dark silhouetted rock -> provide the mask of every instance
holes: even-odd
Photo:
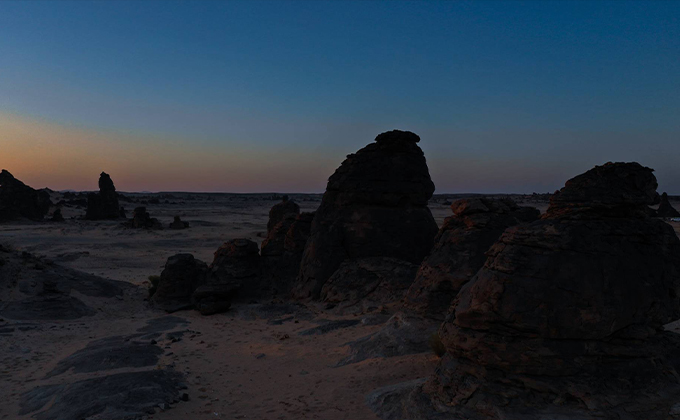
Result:
[[[208,268],[206,263],[194,258],[192,254],[178,254],[168,258],[165,267],[160,276],[156,291],[151,298],[152,302],[159,307],[172,312],[180,308],[190,307],[192,296],[199,285],[204,284]]]
[[[300,272],[293,294],[299,298],[311,297],[317,300],[325,283],[345,260],[372,257],[387,257],[399,259],[414,264],[420,264],[431,248],[438,228],[426,204],[434,191],[423,152],[417,145],[419,137],[413,133],[394,130],[377,136],[376,141],[348,157],[329,179],[325,194],[313,220],[310,237],[304,252]]]
[[[262,242],[261,249],[263,286],[273,295],[282,294],[287,295],[290,291],[292,285],[300,270],[300,264],[305,245],[309,237],[314,213],[303,212],[299,214],[289,213],[269,231],[266,239]]]
[[[529,207],[520,207],[509,199],[472,198],[455,201],[451,206],[454,214],[445,220],[435,239],[433,249],[420,266],[415,280],[409,290],[405,300],[405,310],[412,314],[443,321],[452,302],[462,286],[470,280],[484,264],[486,260],[486,253],[508,227],[537,220],[541,213],[537,209]]]
[[[656,216],[659,217],[669,218],[674,217],[680,217],[680,212],[673,208],[669,201],[667,193],[664,192],[661,196],[660,204],[656,212]]]
[[[146,207],[138,207],[134,209],[134,210],[132,219],[128,220],[125,224],[128,228],[143,229],[162,229],[162,224],[155,218],[151,218],[150,214],[147,212]]]
[[[118,197],[113,182],[108,174],[101,172],[99,180],[99,192],[87,194],[87,204],[86,219],[91,220],[117,219],[120,215],[120,211]]]
[[[284,220],[287,216],[291,215],[294,217],[300,213],[300,209],[298,205],[293,201],[288,199],[288,195],[284,195],[281,202],[273,206],[270,210],[269,215],[269,219],[267,225],[268,234],[279,222]]]
[[[643,167],[637,163],[609,163],[601,166],[597,166],[585,173],[567,181],[565,187],[553,195],[550,200],[550,206],[545,217],[554,218],[564,215],[571,219],[584,218],[597,218],[604,214],[608,217],[644,217],[648,215],[647,206],[659,203],[659,196],[656,190],[658,185],[652,169]]]
[[[193,295],[193,300],[196,307],[202,314],[207,315],[224,311],[229,308],[233,299],[237,297],[246,298],[259,296],[261,279],[260,274],[260,258],[257,243],[246,239],[234,239],[222,245],[215,253],[213,262],[209,268],[205,284],[198,287]]]
[[[13,220],[19,218],[27,218],[33,220],[42,220],[49,210],[50,205],[52,204],[48,193],[43,190],[35,190],[14,177],[11,173],[3,169],[0,173],[0,221],[4,221]]]
[[[121,205],[119,212],[119,217],[125,219],[127,218],[125,208],[122,206]]]
[[[677,417],[680,392],[680,335],[663,330],[663,325],[680,317],[680,241],[670,225],[646,215],[645,207],[658,201],[655,178],[651,170],[636,163],[610,163],[595,168],[569,181],[552,199],[550,208],[541,220],[509,228],[491,249],[483,268],[461,290],[439,333],[447,352],[435,373],[426,383],[393,393],[377,392],[369,401],[381,401],[372,405],[384,418],[431,419],[440,418],[499,419],[669,419]]]
[[[62,209],[58,208],[53,212],[51,219],[50,217],[50,221],[57,222],[63,222],[64,220],[64,218],[61,212],[61,210]]]
[[[181,220],[180,216],[174,216],[174,219],[172,223],[170,223],[169,228],[174,229],[184,229],[189,227],[189,223],[181,221]]]

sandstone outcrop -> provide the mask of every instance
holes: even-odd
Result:
[[[300,272],[293,291],[294,297],[319,299],[325,284],[344,261],[375,257],[387,257],[418,265],[431,249],[438,228],[426,204],[434,191],[423,152],[417,144],[420,139],[414,133],[395,130],[378,135],[376,141],[348,157],[329,179],[326,191],[312,223],[310,237],[306,245],[300,268]]]
[[[151,218],[149,212],[147,212],[146,207],[136,207],[133,212],[133,218],[124,223],[126,227],[137,229],[163,229],[162,225],[157,218]]]
[[[63,222],[64,220],[64,218],[61,212],[61,210],[62,209],[58,208],[54,210],[54,211],[51,218],[50,217],[50,221],[57,222]]]
[[[263,286],[273,295],[287,295],[300,269],[300,264],[305,245],[309,237],[314,213],[303,212],[299,214],[289,213],[270,230],[267,237],[262,243],[261,247]]]
[[[173,222],[169,224],[169,228],[172,229],[184,229],[189,227],[189,223],[187,222],[183,222],[180,217],[181,216],[174,216],[174,218]]]
[[[207,264],[195,258],[190,254],[176,254],[168,259],[162,272],[155,292],[151,298],[153,304],[168,311],[173,312],[178,309],[189,307],[192,305],[192,297],[196,289],[205,282],[205,278],[208,270]]]
[[[396,313],[381,329],[370,335],[348,343],[350,354],[340,364],[356,363],[369,358],[397,356],[431,351],[430,341],[445,317],[455,297],[463,285],[473,278],[486,260],[486,253],[508,227],[536,220],[540,213],[536,208],[520,207],[511,199],[496,199],[479,197],[455,201],[451,206],[454,214],[445,220],[435,239],[433,248],[420,266],[413,282],[405,285],[409,288],[400,312]]]
[[[657,185],[652,170],[635,163],[607,163],[570,180],[552,199],[547,213],[539,221],[509,228],[491,249],[483,268],[461,290],[439,333],[447,352],[436,372],[427,382],[378,391],[369,397],[369,404],[385,418],[432,419],[436,418],[495,419],[676,419],[680,394],[680,336],[664,330],[663,325],[680,317],[680,241],[670,225],[647,216],[646,207],[658,202]]]
[[[667,193],[664,192],[661,197],[659,206],[655,216],[660,217],[667,218],[676,217],[680,217],[680,212],[673,208],[669,201]]]
[[[281,202],[273,206],[270,210],[269,215],[269,219],[267,225],[267,229],[268,233],[280,222],[284,220],[288,216],[292,215],[294,217],[300,213],[300,208],[293,200],[289,200],[288,196],[284,195]]]
[[[260,259],[257,243],[246,239],[234,239],[222,245],[215,253],[214,259],[208,270],[206,281],[196,289],[193,295],[193,301],[196,307],[202,314],[207,315],[225,311],[229,308],[233,299],[237,296],[244,299],[259,297],[261,292]]]
[[[418,266],[402,260],[386,257],[368,257],[357,259],[345,260],[325,283],[321,291],[320,298],[340,314],[355,312],[370,312],[400,302],[409,287],[412,283],[418,269]]]
[[[42,220],[49,210],[50,205],[52,204],[48,193],[43,190],[35,190],[14,177],[11,173],[3,169],[0,173],[0,221],[4,221],[13,220],[19,218],[25,218],[33,220]]]
[[[114,184],[110,176],[106,172],[101,172],[99,180],[99,192],[87,194],[87,204],[86,219],[91,220],[117,219],[120,215],[118,197]]]
[[[530,207],[520,207],[510,199],[472,198],[459,200],[450,205],[454,214],[445,220],[434,241],[433,249],[420,266],[415,280],[406,295],[404,309],[411,314],[422,316],[436,320],[443,321],[453,300],[463,285],[469,281],[486,262],[486,253],[508,227],[536,220],[541,215],[537,209]]]

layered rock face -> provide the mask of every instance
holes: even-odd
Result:
[[[156,291],[150,299],[154,304],[166,310],[173,311],[185,307],[190,306],[192,297],[197,287],[205,282],[205,279],[208,269],[207,265],[190,254],[176,254],[168,259],[162,272],[160,278]]]
[[[234,239],[224,244],[216,251],[213,263],[210,265],[205,283],[197,288],[192,296],[196,308],[205,315],[226,311],[230,306],[232,301],[237,295],[242,298],[258,297],[261,289],[260,260],[257,243],[246,239]]]
[[[387,257],[369,257],[353,260],[345,260],[323,286],[320,297],[325,302],[333,306],[336,312],[370,312],[390,304],[401,300],[412,283],[419,266],[405,261]]]
[[[300,269],[300,264],[305,245],[309,237],[314,213],[305,212],[298,214],[294,212],[289,212],[269,231],[266,239],[262,242],[261,249],[263,283],[273,295],[288,294],[293,283]],[[281,204],[277,204],[270,212],[270,218],[279,216],[272,210]]]
[[[447,352],[434,377],[411,393],[396,390],[374,394],[371,401],[385,418],[404,418],[527,419],[663,419],[678,418],[680,392],[680,336],[663,330],[663,325],[680,317],[680,241],[670,225],[647,216],[646,207],[658,201],[657,184],[652,170],[635,163],[607,163],[572,179],[552,198],[550,207],[542,220],[508,229],[491,249],[484,267],[461,290],[447,319],[440,328],[440,336]],[[396,411],[394,402],[395,392],[403,394]]]
[[[348,157],[329,179],[326,191],[312,223],[310,238],[306,245],[293,295],[299,298],[320,298],[323,287],[343,262],[373,257],[387,257],[418,265],[431,249],[438,228],[426,204],[434,191],[423,152],[417,145],[419,137],[413,133],[395,130],[378,135],[376,141]]]
[[[458,200],[451,205],[454,215],[447,218],[436,236],[433,249],[420,266],[415,280],[408,291],[404,304],[405,311],[412,314],[443,321],[452,302],[462,286],[470,280],[484,264],[487,258],[486,253],[508,227],[537,220],[540,214],[537,209],[529,207],[520,207],[510,199],[473,198]]]
[[[661,197],[660,203],[656,215],[659,217],[680,217],[680,212],[673,208],[669,201],[667,193],[664,192]]]
[[[99,193],[89,193],[87,199],[87,204],[86,219],[92,220],[117,219],[120,214],[118,198],[114,184],[109,175],[102,171],[99,180]]]
[[[42,220],[49,210],[51,203],[49,195],[46,191],[38,190],[33,189],[14,177],[11,173],[3,169],[0,173],[0,221],[4,221],[11,220],[23,217],[33,220]]]

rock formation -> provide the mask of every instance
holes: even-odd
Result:
[[[3,169],[0,173],[0,221],[13,220],[19,218],[27,218],[33,220],[42,220],[49,210],[51,203],[49,195],[46,191],[33,189],[14,177],[11,173]]]
[[[413,133],[395,130],[378,135],[376,141],[348,157],[329,179],[326,191],[312,223],[310,237],[305,248],[299,275],[293,293],[294,297],[319,299],[324,286],[342,263],[373,257],[387,257],[419,265],[431,248],[438,228],[426,204],[434,191],[423,152],[417,145],[419,137]]]
[[[669,201],[667,193],[664,192],[661,197],[660,203],[656,215],[658,217],[668,218],[675,217],[680,217],[680,212],[673,208]]]
[[[418,269],[418,266],[402,260],[386,257],[369,257],[353,260],[345,260],[325,283],[319,297],[338,313],[361,312],[371,312],[385,307],[400,301],[412,283]]]
[[[653,171],[636,163],[607,163],[568,181],[563,189],[552,197],[550,207],[541,220],[507,229],[493,247],[483,268],[461,290],[439,333],[447,352],[434,375],[426,382],[382,389],[369,396],[368,402],[384,418],[432,419],[436,418],[495,419],[671,419],[680,413],[679,336],[663,329],[663,325],[680,317],[680,241],[670,225],[647,216],[646,207],[659,201]]]
[[[414,281],[406,284],[409,288],[400,312],[396,313],[381,329],[370,335],[348,343],[350,354],[339,365],[359,362],[369,358],[398,356],[431,351],[430,341],[444,319],[453,300],[463,285],[473,278],[486,260],[486,253],[508,227],[536,220],[540,213],[536,208],[520,207],[510,199],[471,198],[458,200],[451,205],[454,214],[445,220],[436,237],[432,250],[419,267]]]
[[[58,208],[54,210],[54,211],[51,218],[50,217],[50,221],[57,222],[63,222],[64,220],[64,218],[61,212],[61,210],[62,209]]]
[[[99,180],[99,193],[90,193],[87,197],[87,204],[86,219],[91,220],[116,219],[120,216],[118,197],[114,184],[109,175],[102,171]]]
[[[168,259],[162,272],[155,292],[151,298],[152,303],[159,307],[171,312],[192,306],[192,296],[199,285],[203,284],[208,270],[207,265],[190,254],[176,254]]]
[[[128,227],[138,229],[163,229],[162,224],[155,218],[151,218],[149,213],[146,211],[146,207],[138,207],[134,209],[132,219],[129,220],[124,224]]]
[[[271,229],[269,230],[267,238],[262,242],[261,249],[263,284],[272,295],[287,295],[300,269],[300,264],[305,245],[309,237],[314,213],[305,212],[298,214],[290,212]],[[270,216],[278,217],[273,207]]]
[[[269,215],[269,219],[267,225],[267,229],[268,233],[280,222],[284,220],[288,216],[292,215],[294,217],[300,213],[300,209],[298,205],[293,201],[289,199],[287,195],[284,195],[281,202],[273,206],[270,210]]]
[[[207,315],[227,310],[230,306],[233,299],[237,296],[245,299],[259,296],[261,283],[258,246],[255,242],[245,239],[234,239],[222,245],[215,253],[213,262],[209,268],[205,283],[198,287],[193,294],[193,301],[196,307],[202,314]]]
[[[452,302],[462,286],[470,280],[483,265],[486,260],[486,253],[508,227],[536,220],[541,213],[533,207],[520,207],[510,199],[473,198],[459,200],[450,205],[454,214],[445,220],[435,239],[433,249],[420,266],[415,281],[407,293],[404,306],[407,312],[436,320],[443,321]]]
[[[169,228],[172,229],[184,229],[189,227],[189,223],[187,222],[183,222],[180,217],[181,216],[174,216],[174,218],[173,222],[169,224]]]

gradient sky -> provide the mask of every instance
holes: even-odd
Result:
[[[5,1],[0,1],[0,166],[36,188],[96,189],[99,171],[109,171],[119,190],[261,192],[323,192],[328,177],[347,155],[372,141],[378,133],[396,128],[418,132],[438,192],[550,192],[562,186],[565,180],[605,161],[636,161],[654,168],[662,190],[680,195],[680,1],[480,1],[460,2],[230,1],[162,2],[146,1]]]

